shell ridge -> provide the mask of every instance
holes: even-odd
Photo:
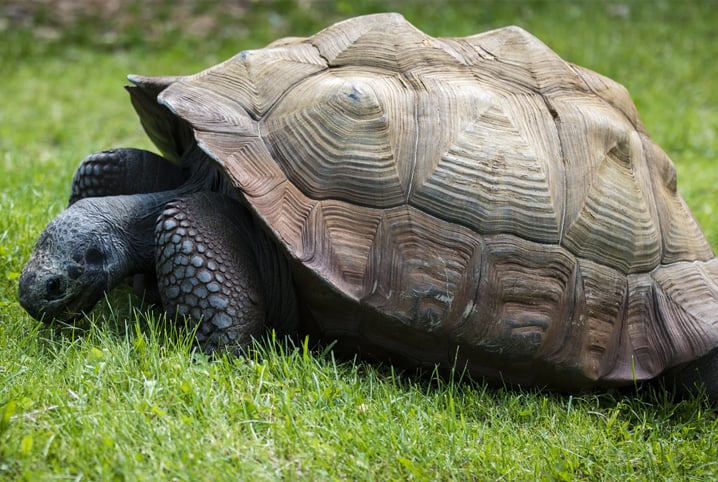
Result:
[[[587,90],[607,104],[622,114],[625,118],[633,127],[636,131],[641,132],[643,131],[643,127],[639,119],[634,117],[621,108],[617,107],[614,103],[598,92],[595,85],[591,84],[586,77],[589,74],[599,77],[601,75],[586,68],[567,62],[567,65],[574,71],[584,84]],[[637,112],[634,113],[637,117]],[[627,91],[626,94],[628,96]]]
[[[416,174],[416,170],[418,162],[418,155],[419,137],[415,132],[414,139],[414,146],[409,167],[410,175],[405,189],[404,203],[408,204],[413,195],[415,187],[414,186],[414,179]],[[417,108],[413,113],[413,125],[419,127],[419,114]]]
[[[557,112],[545,94],[539,93],[550,115],[551,115],[553,132],[558,142],[558,148],[561,164],[565,167],[562,170],[562,198],[560,202],[561,206],[560,218],[558,224],[558,243],[563,245],[566,225],[568,189],[568,172],[566,168],[567,162],[562,137],[560,134],[558,124],[561,120]]]

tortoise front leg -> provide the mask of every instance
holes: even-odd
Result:
[[[92,154],[85,158],[78,167],[74,175],[69,202],[70,205],[80,199],[88,197],[97,197],[117,195],[147,193],[170,190],[178,187],[185,182],[185,176],[179,167],[163,157],[148,151],[134,148],[118,148]]]
[[[256,236],[248,210],[238,202],[226,196],[209,192],[200,192],[182,198],[168,205],[158,219],[156,227],[156,269],[158,286],[165,311],[169,314],[188,317],[199,324],[196,333],[196,340],[207,353],[225,348],[236,352],[249,344],[252,338],[262,334],[266,325],[265,291],[255,250]]]

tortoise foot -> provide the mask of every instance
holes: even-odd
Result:
[[[689,393],[699,392],[704,390],[708,398],[713,402],[718,401],[718,347],[697,359],[675,368],[668,371],[664,376],[668,384],[674,385],[684,392]]]

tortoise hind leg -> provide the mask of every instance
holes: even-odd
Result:
[[[716,348],[706,354],[695,360],[670,370],[663,376],[667,383],[674,385],[681,390],[688,393],[694,393],[703,389],[712,402],[718,402],[718,348]]]
[[[155,254],[158,287],[165,311],[171,315],[185,316],[199,323],[196,333],[197,342],[207,353],[226,348],[235,352],[248,345],[253,337],[258,337],[264,331],[266,315],[264,290],[252,241],[255,237],[249,213],[240,203],[226,196],[209,192],[200,192],[182,198],[168,205],[157,221]]]
[[[132,148],[121,148],[103,151],[89,155],[79,165],[74,175],[69,202],[70,205],[82,198],[155,192],[173,189],[184,183],[186,177],[183,173],[182,169],[163,157],[148,151]]]

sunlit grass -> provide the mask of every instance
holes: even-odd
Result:
[[[109,330],[94,324],[82,333],[60,335],[43,330],[22,334],[25,343],[9,348],[17,358],[5,366],[4,404],[0,434],[3,440],[1,476],[86,477],[97,481],[111,478],[200,480],[304,478],[376,479],[432,479],[447,476],[524,480],[534,478],[609,480],[622,477],[715,473],[716,450],[711,441],[715,416],[697,399],[675,403],[657,394],[572,396],[489,387],[466,380],[431,377],[412,379],[387,368],[334,359],[330,351],[316,352],[273,338],[260,343],[248,357],[211,360],[194,352],[190,341],[176,334],[165,335],[165,321],[134,312],[126,329]]]

